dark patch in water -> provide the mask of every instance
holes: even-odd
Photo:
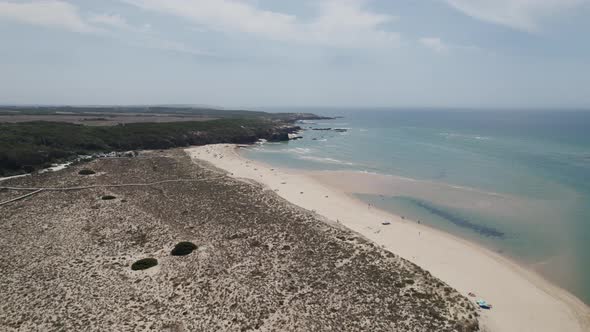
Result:
[[[424,209],[433,214],[443,218],[460,227],[470,229],[485,236],[503,238],[506,234],[493,228],[481,225],[476,224],[464,218],[432,206],[425,203],[421,201],[416,200],[412,200],[416,205]]]

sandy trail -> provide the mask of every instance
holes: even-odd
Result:
[[[301,207],[315,212],[331,220],[336,221],[371,240],[382,247],[415,263],[467,296],[470,291],[477,295],[473,300],[484,299],[493,305],[493,310],[481,311],[484,331],[590,331],[590,309],[574,296],[546,281],[536,274],[495,253],[462,239],[369,206],[362,202],[301,172],[276,168],[246,159],[237,153],[235,145],[221,144],[190,148],[186,150],[192,157],[206,161],[238,178],[243,178],[257,181],[287,200]],[[390,221],[391,225],[381,225],[384,220]]]

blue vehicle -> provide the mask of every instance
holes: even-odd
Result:
[[[489,310],[490,309],[492,308],[492,305],[487,303],[485,300],[479,299],[481,300],[477,300],[476,302],[480,308]]]

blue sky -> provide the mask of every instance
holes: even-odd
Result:
[[[590,0],[193,0],[46,0],[15,1],[0,0],[0,104],[197,104],[248,108],[282,106],[532,108],[590,108]]]

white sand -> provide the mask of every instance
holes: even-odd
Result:
[[[2,177],[1,176],[0,181],[3,181],[11,179],[23,177],[31,175],[29,174],[21,174],[23,175],[18,175],[6,177]]]
[[[336,221],[396,254],[417,264],[465,295],[472,291],[478,296],[472,300],[484,299],[493,305],[493,310],[481,310],[483,331],[569,331],[590,331],[590,308],[572,295],[546,281],[536,274],[521,267],[501,256],[486,249],[454,236],[377,209],[345,193],[318,181],[302,172],[273,168],[267,165],[245,159],[237,153],[235,145],[209,145],[185,150],[193,157],[206,161],[238,178],[255,180],[294,204],[317,213],[331,220]],[[391,221],[391,225],[381,225],[384,220]]]

